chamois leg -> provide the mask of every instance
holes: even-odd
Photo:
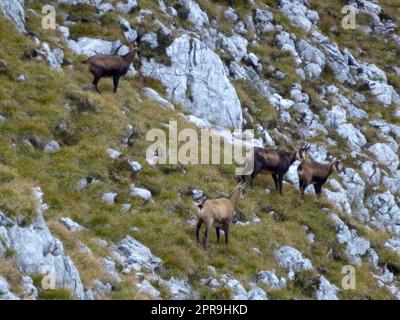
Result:
[[[120,77],[119,75],[114,75],[113,77],[114,89],[114,93],[116,93],[118,89]]]
[[[216,227],[216,232],[217,240],[217,244],[219,244],[220,238],[220,227]]]
[[[253,185],[253,183],[256,176],[258,175],[259,171],[257,168],[254,168],[252,173],[249,178],[250,184],[252,187]]]
[[[204,236],[203,242],[203,246],[204,250],[208,251],[207,250],[207,244],[208,240],[209,232],[212,226],[212,223],[206,222],[205,227],[206,225]]]
[[[276,174],[272,174],[272,178],[273,178],[275,184],[276,190],[279,190],[278,177]]]
[[[283,193],[283,174],[278,174],[278,178],[279,190],[279,194],[282,195]]]
[[[229,224],[230,223],[226,222],[223,227],[224,232],[225,236],[225,242],[226,246],[228,246],[229,230]]]
[[[316,195],[319,197],[321,196],[322,189],[322,185],[320,184],[314,184],[314,187]]]
[[[100,94],[101,94],[101,93],[98,88],[98,84],[101,78],[102,77],[100,77],[96,75],[94,75],[93,85],[96,91]]]
[[[248,181],[248,177],[245,175],[241,175],[239,179],[240,182],[242,183],[246,183]]]
[[[200,219],[197,223],[196,228],[196,239],[198,244],[200,244],[199,233],[202,223],[202,222]]]
[[[299,187],[301,194],[301,199],[304,199],[304,195],[305,189],[306,188],[305,183],[301,180],[299,180]]]

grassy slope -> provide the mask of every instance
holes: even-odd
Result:
[[[228,298],[228,292],[221,290],[213,292],[198,285],[198,279],[208,276],[207,265],[214,265],[220,273],[229,273],[246,282],[254,280],[257,271],[275,269],[282,276],[286,272],[277,266],[273,256],[274,250],[279,246],[289,244],[300,250],[322,274],[339,287],[342,278],[341,269],[346,263],[342,246],[338,245],[334,228],[324,209],[330,205],[309,195],[303,204],[295,187],[287,186],[284,197],[263,192],[265,188],[274,189],[271,177],[260,176],[255,185],[238,204],[248,220],[255,213],[261,218],[261,223],[244,226],[233,225],[230,247],[216,246],[213,234],[209,252],[205,253],[195,245],[193,228],[185,222],[192,216],[191,199],[183,195],[185,190],[196,187],[202,189],[211,196],[230,191],[235,185],[232,167],[187,166],[182,173],[179,167],[166,174],[164,168],[148,166],[144,158],[146,149],[145,134],[149,128],[160,128],[161,124],[178,117],[174,112],[164,110],[141,96],[141,87],[135,79],[122,79],[118,95],[111,94],[111,82],[104,79],[100,86],[104,94],[100,96],[84,89],[91,79],[85,68],[67,51],[73,65],[64,69],[63,73],[52,71],[43,63],[24,58],[32,46],[29,40],[16,34],[11,25],[0,16],[1,40],[5,45],[0,47],[0,58],[7,61],[12,71],[6,75],[0,75],[0,113],[7,117],[7,121],[0,123],[0,157],[2,172],[12,172],[13,179],[9,186],[23,202],[13,201],[15,208],[1,208],[28,218],[31,206],[24,195],[19,195],[22,186],[40,185],[45,193],[45,200],[50,206],[46,218],[53,233],[62,239],[66,253],[70,255],[80,271],[85,286],[90,287],[92,279],[107,279],[97,258],[79,253],[78,242],[82,241],[92,249],[96,257],[105,257],[110,253],[91,240],[98,237],[113,243],[130,234],[146,245],[164,261],[163,277],[176,276],[189,278],[196,289],[209,298]],[[128,173],[119,168],[104,152],[109,146],[124,152],[130,158],[145,165],[137,185],[149,188],[154,194],[154,203],[142,204],[128,197]],[[377,287],[365,266],[358,270],[357,290],[340,292],[340,298],[391,298],[390,293]],[[303,273],[285,290],[268,291],[270,298],[311,298],[310,292],[314,292],[313,274]],[[60,151],[54,154],[46,154],[40,151],[31,151],[20,142],[33,135],[64,142]],[[123,276],[123,284],[116,284],[116,289],[110,298],[145,298],[134,290],[134,276]],[[68,216],[89,229],[73,235],[58,223],[58,217]],[[98,177],[103,182],[80,192],[74,190],[77,180],[87,176]],[[133,146],[125,149],[120,143],[130,122],[138,133]],[[0,272],[8,277],[18,293],[16,277],[9,271],[12,266],[9,259],[0,259]],[[101,202],[101,194],[107,191],[119,192],[118,203],[112,207]],[[78,101],[88,98],[92,107],[84,114],[77,112],[77,102],[71,99],[71,92],[79,95]],[[69,124],[69,133],[67,137],[59,135],[55,125],[63,121]],[[388,235],[373,232],[374,245],[380,249]],[[315,245],[309,246],[303,226],[308,226],[316,236]],[[369,232],[353,220],[341,216],[362,234]],[[129,213],[120,213],[120,205],[127,201],[134,205]],[[28,82],[18,83],[14,80],[20,74],[27,74]],[[250,102],[262,109],[259,98],[253,98]],[[274,120],[267,114],[261,114],[267,123]],[[263,254],[258,255],[252,251],[253,246],[259,248]],[[73,113],[66,112],[65,104],[72,106]],[[276,219],[267,214],[271,211],[277,212]],[[138,232],[130,231],[133,226],[140,228]],[[147,85],[158,86],[154,82],[148,81]],[[51,43],[51,34],[44,36]],[[16,149],[11,148],[10,143],[16,143]],[[268,59],[266,52],[261,59]],[[333,248],[333,254],[327,254]]]

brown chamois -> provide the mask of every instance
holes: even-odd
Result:
[[[118,88],[120,77],[126,75],[130,65],[134,62],[140,62],[139,48],[135,47],[125,55],[122,56],[118,55],[95,55],[84,61],[81,63],[89,65],[89,71],[94,75],[93,86],[99,94],[98,84],[101,78],[106,77],[112,77],[114,86],[114,93],[116,93]]]
[[[276,189],[282,195],[283,178],[286,173],[289,169],[292,164],[297,160],[302,161],[304,157],[305,148],[304,146],[295,151],[283,151],[279,149],[270,149],[255,147],[252,155],[249,159],[249,161],[254,161],[254,166],[252,172],[250,176],[250,180],[251,184],[252,184],[256,176],[261,172],[270,172],[275,183]],[[243,180],[246,180],[245,176],[243,176]]]
[[[203,248],[207,251],[207,244],[210,231],[212,228],[216,228],[217,242],[219,244],[220,236],[220,229],[222,228],[224,232],[226,245],[228,245],[229,230],[229,226],[233,219],[235,208],[239,197],[243,196],[244,184],[239,184],[228,197],[224,197],[213,199],[208,199],[200,203],[195,202],[197,222],[196,229],[196,239],[198,244],[200,244],[199,234],[202,224],[205,223],[205,230],[203,242]]]
[[[322,164],[317,162],[312,159],[308,159],[304,158],[301,164],[298,166],[297,171],[299,179],[299,186],[301,194],[301,198],[304,199],[304,193],[306,189],[310,184],[314,185],[315,192],[318,197],[320,197],[322,191],[322,187],[326,182],[329,177],[333,171],[339,172],[343,172],[345,170],[343,164],[341,160],[334,159],[330,162],[326,164]]]

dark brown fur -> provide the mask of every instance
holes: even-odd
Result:
[[[303,160],[303,155],[304,149],[303,147],[298,150],[289,152],[276,149],[254,148],[254,168],[252,173],[250,177],[252,182],[255,178],[260,172],[269,172],[272,176],[275,183],[276,188],[281,195],[283,193],[282,189],[283,185],[283,178],[286,173],[289,169],[292,164],[297,160]]]
[[[311,184],[315,185],[314,186],[315,192],[319,198],[322,191],[322,187],[326,182],[329,177],[334,170],[340,172],[344,170],[342,164],[340,160],[335,160],[327,164],[322,164],[317,162],[313,160],[302,161],[297,170],[299,178],[299,185],[302,199],[304,196],[305,189]]]
[[[106,77],[112,77],[114,85],[114,93],[116,93],[118,88],[120,77],[126,75],[130,65],[135,61],[140,61],[139,52],[137,47],[125,55],[124,56],[114,55],[96,55],[91,57],[82,63],[89,65],[89,71],[94,75],[93,86],[95,87],[96,91],[100,93],[98,88],[98,84],[101,78]]]

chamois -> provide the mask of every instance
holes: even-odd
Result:
[[[321,195],[322,187],[326,182],[329,177],[333,171],[339,172],[343,172],[345,170],[343,164],[341,160],[333,159],[330,163],[324,164],[319,163],[311,159],[303,159],[302,163],[298,166],[297,171],[299,179],[299,186],[301,194],[301,198],[304,199],[304,194],[305,190],[310,184],[314,185],[315,192],[318,197]]]
[[[116,93],[118,88],[120,77],[126,75],[130,65],[135,61],[141,62],[140,61],[139,49],[136,47],[125,55],[121,56],[116,54],[114,55],[95,55],[84,61],[81,63],[89,65],[89,71],[94,75],[93,86],[99,94],[98,84],[101,78],[106,77],[112,77],[114,86],[114,93]]]
[[[282,190],[283,184],[283,178],[286,173],[289,169],[292,164],[297,160],[302,161],[304,157],[305,147],[303,146],[297,150],[288,152],[277,149],[269,149],[257,147],[252,151],[251,160],[249,157],[247,161],[253,161],[254,165],[252,172],[250,176],[250,181],[252,184],[254,180],[258,173],[265,171],[270,172],[275,183],[276,188],[282,196],[283,192]],[[243,181],[245,178],[243,175]]]
[[[210,231],[214,227],[216,229],[217,243],[219,243],[220,237],[220,229],[222,228],[224,232],[226,245],[228,245],[229,230],[229,226],[233,219],[234,211],[239,197],[243,196],[243,192],[245,185],[239,184],[228,197],[224,197],[213,199],[206,199],[200,203],[194,202],[194,204],[197,210],[196,213],[197,220],[196,231],[196,239],[198,244],[200,244],[199,234],[202,224],[205,223],[205,230],[203,242],[203,248],[207,251],[207,244]]]

